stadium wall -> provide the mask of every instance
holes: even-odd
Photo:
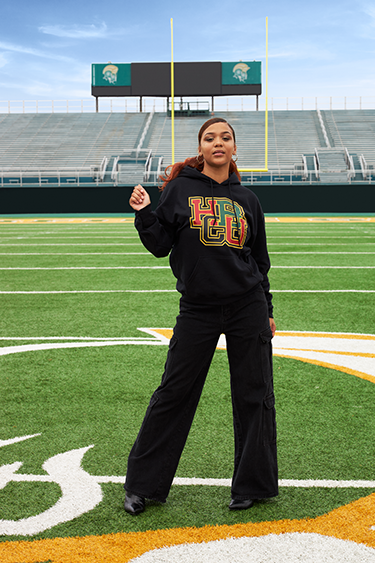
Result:
[[[118,186],[116,187],[66,187],[46,188],[42,187],[28,188],[19,187],[5,188],[0,188],[0,214],[54,214],[63,213],[67,214],[92,213],[130,213],[129,199],[133,186]],[[252,191],[258,196],[265,213],[375,213],[375,186],[371,184],[328,184],[315,184],[307,186],[289,185],[264,185],[258,186],[251,186]],[[147,186],[154,209],[161,194],[157,186]]]

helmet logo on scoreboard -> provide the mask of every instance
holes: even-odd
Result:
[[[250,68],[247,64],[243,63],[237,63],[233,68],[233,77],[241,82],[246,82],[247,78],[247,72]]]
[[[111,84],[115,84],[117,81],[117,76],[118,70],[119,70],[117,66],[110,64],[103,69],[103,78]]]

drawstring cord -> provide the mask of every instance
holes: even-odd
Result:
[[[240,246],[240,227],[237,214],[236,211],[232,194],[231,187],[231,182],[229,178],[229,190],[230,198],[232,202],[233,211],[234,213],[237,227],[238,239],[238,246]]]
[[[238,246],[241,246],[240,241],[240,227],[238,217],[236,211],[232,194],[231,186],[231,182],[229,178],[229,192],[230,198],[232,202],[232,206],[234,214],[237,227],[238,239]],[[211,197],[212,209],[214,217],[214,224],[215,226],[217,222],[216,209],[214,197],[213,182],[211,178],[210,179],[211,193]]]
[[[212,209],[214,216],[214,225],[216,225],[217,221],[216,212],[216,208],[214,198],[213,187],[213,183],[211,178],[210,177],[211,195]]]

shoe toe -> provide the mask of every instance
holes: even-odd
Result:
[[[242,500],[236,499],[232,499],[229,505],[229,509],[232,510],[243,510],[251,508],[254,504],[254,501],[251,499]]]
[[[126,512],[127,512],[132,515],[136,515],[144,511],[145,507],[145,500],[143,497],[133,494],[127,493],[125,497],[124,507]]]

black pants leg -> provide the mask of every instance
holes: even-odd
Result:
[[[180,314],[171,340],[162,381],[152,397],[139,433],[129,456],[125,489],[130,492],[163,502],[167,498],[194,416],[217,342],[221,332],[226,334],[230,368],[235,440],[235,465],[232,488],[232,498],[261,498],[277,495],[277,472],[275,430],[272,381],[270,331],[265,297],[261,288],[245,298],[225,306],[188,305],[181,300]]]
[[[181,304],[180,312],[170,344],[161,384],[153,394],[140,430],[129,456],[125,486],[126,490],[144,497],[164,502],[167,497],[191,426],[220,333],[218,322],[211,319],[200,310],[196,310],[185,307]]]
[[[228,309],[228,318],[225,323],[225,330],[229,363],[230,367],[235,447],[234,471],[232,481],[232,498],[241,499],[258,499],[276,496],[278,492],[278,477],[276,439],[275,400],[273,386],[271,333],[266,302],[263,292],[257,291],[251,295],[250,303],[237,309],[236,304],[232,304],[232,310]]]

